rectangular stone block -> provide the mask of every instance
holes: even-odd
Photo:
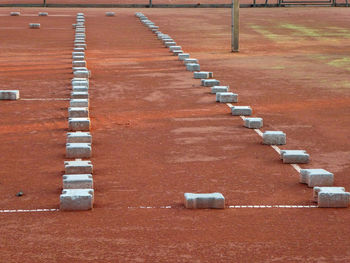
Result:
[[[283,163],[292,164],[304,164],[309,162],[309,154],[305,153],[307,152],[303,150],[281,150],[280,156],[283,161]]]
[[[215,86],[211,87],[211,93],[213,94],[225,92],[228,92],[229,88],[229,86]],[[217,97],[216,100],[217,101],[219,101]]]
[[[76,132],[71,132],[67,133],[67,143],[92,143],[92,137],[90,133],[91,132],[82,132],[78,131]]]
[[[32,29],[40,29],[40,24],[38,23],[29,23],[29,28]]]
[[[91,210],[93,207],[93,196],[94,192],[93,189],[64,189],[61,194],[60,197],[60,210],[65,211],[86,210]]]
[[[90,76],[90,74],[88,70],[79,70],[74,72],[74,77],[83,78],[89,78]]]
[[[189,71],[193,72],[194,71],[199,71],[200,69],[200,65],[195,63],[190,63],[186,64],[186,70]]]
[[[66,146],[66,157],[69,158],[90,158],[91,156],[91,144],[89,143],[67,143]]]
[[[218,209],[224,209],[225,205],[225,201],[224,196],[220,193],[204,193],[200,194],[190,193],[186,193],[185,192],[184,197],[185,208],[194,209],[207,209],[211,208]]]
[[[48,16],[48,13],[46,12],[40,12],[39,11],[38,16]]]
[[[263,119],[261,118],[245,118],[244,121],[244,126],[248,128],[255,129],[259,129],[263,127]]]
[[[84,86],[73,86],[72,89],[73,92],[88,92],[88,87]]]
[[[164,45],[169,48],[170,47],[172,46],[176,46],[177,45],[176,42],[165,42]]]
[[[69,118],[68,120],[69,130],[72,131],[89,131],[90,129],[90,119],[88,118]]]
[[[72,93],[71,91],[71,99],[88,99],[89,97],[89,96],[88,92],[77,92],[73,91]]]
[[[107,12],[104,14],[108,17],[112,17],[115,16],[115,12]]]
[[[301,169],[300,172],[300,183],[303,183],[308,185],[308,187],[323,186],[333,186],[334,180],[334,175],[331,173],[323,169]]]
[[[92,174],[93,172],[93,166],[91,163],[91,161],[84,161],[80,159],[77,159],[73,161],[66,161],[64,162],[65,168],[65,174]]]
[[[63,189],[93,189],[93,179],[91,174],[71,174],[67,175],[63,175]]]
[[[194,72],[194,79],[208,79],[213,78],[213,72],[206,72],[202,71],[200,72]]]
[[[198,60],[194,58],[185,58],[183,61],[185,65],[188,64],[192,63],[197,64],[198,64]]]
[[[173,46],[169,47],[169,49],[171,52],[175,50],[180,50],[183,48],[180,46]]]
[[[83,48],[74,48],[73,50],[76,52],[84,52],[85,49]],[[86,64],[86,61],[85,62]],[[86,65],[85,64],[85,66],[86,66]]]
[[[89,100],[87,99],[71,99],[70,102],[70,107],[89,107]]]
[[[75,56],[85,56],[85,52],[72,52],[72,57]]]
[[[10,12],[10,16],[20,16],[20,12]]]
[[[323,208],[345,208],[349,206],[350,194],[349,192],[345,192],[345,188],[343,187],[314,187],[314,201],[318,203],[318,207]]]
[[[222,103],[234,103],[238,102],[238,95],[234,93],[230,92],[219,92],[217,93],[216,94],[216,101]]]
[[[87,71],[87,68],[85,67],[72,67],[72,69],[73,73],[77,71]]]
[[[178,55],[178,59],[181,61],[184,61],[182,60],[186,59],[190,57],[190,54],[186,53],[182,53]]]
[[[250,106],[235,106],[231,108],[231,112],[233,116],[251,116],[252,114],[252,110]]]
[[[173,51],[172,52],[174,56],[178,56],[180,54],[184,52],[181,50],[175,50]]]
[[[215,79],[201,79],[201,86],[210,87],[216,86],[220,86],[220,81]]]
[[[286,135],[284,132],[280,131],[267,131],[265,132],[264,132],[262,137],[263,141],[263,144],[270,145],[285,145],[286,143]]]
[[[20,98],[19,91],[20,90],[0,90],[0,100],[18,100]]]
[[[80,118],[85,117],[85,118],[89,117],[89,109],[86,107],[69,107],[68,110],[68,114],[69,118]]]
[[[72,66],[75,67],[86,67],[87,65],[86,61],[84,60],[79,61],[81,60],[76,60],[72,62]]]
[[[85,43],[75,43],[74,46],[76,47],[80,47],[86,49],[87,49],[87,44]]]
[[[72,61],[78,61],[85,60],[85,57],[83,56],[74,56],[72,59]]]
[[[89,87],[89,83],[88,79],[83,79],[77,80],[79,79],[73,79],[71,83],[72,83],[72,86],[82,86]]]

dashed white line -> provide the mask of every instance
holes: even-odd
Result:
[[[259,209],[264,208],[318,208],[318,206],[314,205],[229,205],[231,206],[226,206],[226,208],[233,209],[239,209],[248,208],[252,209],[257,208]],[[165,206],[161,206],[157,207],[153,206],[141,206],[137,207],[128,207],[128,209],[175,209],[180,207]]]
[[[0,213],[23,213],[40,212],[55,212],[60,210],[58,209],[31,209],[27,210],[21,209],[17,209],[15,210],[0,210]]]
[[[67,101],[71,99],[67,98],[22,98],[19,100],[30,101]]]

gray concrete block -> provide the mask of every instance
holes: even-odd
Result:
[[[231,108],[231,112],[233,116],[251,116],[252,114],[252,110],[250,106],[235,106]]]
[[[71,91],[71,99],[88,99],[89,97],[89,96],[88,92],[77,92],[73,91],[72,93]]]
[[[60,210],[64,211],[87,210],[91,210],[93,207],[93,196],[94,192],[93,189],[64,189],[61,194],[60,197]]]
[[[305,153],[307,152],[303,150],[281,150],[280,157],[282,159],[283,163],[292,164],[304,164],[309,162],[309,154]]]
[[[86,61],[84,60],[79,61],[81,60],[76,60],[72,62],[72,66],[75,67],[86,67],[87,65]]]
[[[69,130],[72,131],[89,131],[90,129],[90,119],[88,118],[69,118],[68,120]]]
[[[213,72],[206,72],[202,71],[200,72],[194,72],[194,79],[208,79],[213,78]]]
[[[215,79],[201,79],[201,86],[210,87],[216,86],[220,86],[220,81]]]
[[[10,12],[10,16],[20,16],[20,12]]]
[[[194,58],[185,58],[183,61],[185,65],[188,64],[192,63],[197,64],[198,64],[198,60]]]
[[[90,72],[87,70],[78,70],[74,72],[74,77],[81,78],[90,78]]]
[[[89,109],[86,107],[69,107],[68,110],[68,114],[69,118],[76,118],[89,117]]]
[[[229,88],[229,86],[215,86],[211,87],[211,93],[214,94],[222,92],[228,92]],[[218,97],[216,101],[220,101],[218,99]]]
[[[323,169],[301,169],[300,172],[300,183],[303,183],[308,185],[308,187],[323,186],[333,186],[334,180],[334,175],[331,173]]]
[[[172,51],[172,52],[174,56],[178,56],[178,55],[183,53],[183,51],[181,50],[176,50]]]
[[[216,94],[216,101],[222,103],[234,103],[238,102],[238,95],[234,93],[230,92],[219,92],[217,93]]]
[[[89,100],[87,99],[71,99],[70,102],[70,107],[89,107]]]
[[[87,41],[83,38],[77,38],[74,40],[74,44],[85,44],[86,42]]]
[[[66,157],[69,158],[90,158],[92,153],[91,143],[67,143],[66,146]]]
[[[175,43],[177,42],[165,42],[165,44],[164,45],[169,48],[169,47],[178,45]]]
[[[200,71],[200,65],[196,63],[189,63],[187,64],[186,65],[186,70],[189,71],[193,72],[194,71]]]
[[[115,12],[107,12],[104,14],[108,17],[112,17],[115,16]]]
[[[93,189],[93,179],[91,174],[70,174],[66,175],[63,175],[63,189]]]
[[[17,100],[21,97],[20,96],[19,90],[0,90],[0,100]]]
[[[85,52],[72,52],[72,57],[77,56],[85,56]]]
[[[88,71],[86,67],[72,67],[73,74],[75,71]]]
[[[46,12],[40,12],[39,11],[38,16],[48,16],[48,13]]]
[[[85,57],[83,56],[75,56],[71,59],[74,61],[80,61],[85,60]]]
[[[32,29],[40,29],[40,23],[29,23],[29,28]]]
[[[87,44],[85,43],[75,43],[74,46],[76,47],[80,47],[86,49],[87,49]]]
[[[263,119],[261,118],[245,118],[244,121],[244,126],[248,128],[255,129],[259,129],[263,127]]]
[[[180,46],[173,46],[169,47],[170,52],[173,52],[175,50],[180,50],[183,48]]]
[[[92,143],[92,137],[90,133],[91,132],[84,132],[78,131],[76,132],[71,132],[67,133],[67,138],[66,142],[69,143]]]
[[[90,80],[86,79],[79,80],[75,78],[75,79],[72,80],[72,86],[84,86],[88,88],[89,88],[89,81]]]
[[[65,174],[92,174],[93,172],[93,166],[91,162],[92,161],[84,161],[80,159],[76,159],[73,161],[66,161],[64,162],[65,168]]]
[[[270,145],[285,145],[286,143],[286,135],[284,132],[280,131],[265,131],[263,134],[262,138],[263,140],[263,144]]]
[[[83,48],[74,48],[73,50],[76,52],[84,52],[85,49]],[[86,62],[86,61],[85,60],[85,62]]]
[[[72,91],[75,92],[88,92],[88,87],[84,86],[72,86]]]
[[[186,59],[190,57],[190,54],[186,53],[181,53],[183,54],[179,54],[178,57],[179,60],[182,61],[185,59]]]
[[[349,192],[345,192],[345,188],[343,187],[314,187],[314,193],[313,191],[314,200],[318,203],[318,207],[323,208],[345,208],[349,206],[350,197],[350,193]]]
[[[218,209],[224,209],[225,205],[225,201],[224,196],[220,193],[204,193],[200,194],[190,193],[185,193],[184,196],[184,203],[186,208],[193,209],[207,209],[211,208]]]

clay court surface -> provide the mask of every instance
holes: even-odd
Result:
[[[0,209],[58,209],[64,167],[68,101],[70,94],[71,66],[74,32],[71,26],[77,12],[85,12],[88,49],[85,54],[92,74],[90,81],[90,115],[92,123],[95,200],[94,210],[87,212],[60,212],[0,213],[0,262],[350,262],[350,218],[349,209],[291,208],[228,208],[224,210],[186,210],[183,206],[183,192],[222,192],[228,205],[312,205],[312,189],[298,183],[298,173],[290,165],[282,164],[273,148],[261,144],[261,138],[252,130],[244,128],[241,118],[231,116],[228,105],[215,103],[215,98],[185,68],[133,14],[138,11],[142,12],[195,58],[199,59],[202,71],[213,71],[216,78],[239,94],[239,105],[251,105],[254,115],[264,118],[264,130],[283,130],[287,135],[287,144],[281,149],[304,149],[310,153],[311,162],[301,168],[323,168],[335,173],[335,185],[350,189],[350,142],[349,138],[350,118],[350,30],[348,24],[349,9],[335,8],[241,9],[241,47],[239,55],[230,53],[230,9],[115,9],[116,17],[105,17],[105,9],[48,9],[36,8],[18,9],[2,8],[0,12],[0,89],[20,89],[21,101],[0,101]],[[41,23],[41,30],[29,30],[28,23]],[[21,17],[9,17],[10,11],[21,11]],[[39,11],[49,11],[49,17],[36,17]],[[20,189],[25,193],[22,197],[14,196]]]

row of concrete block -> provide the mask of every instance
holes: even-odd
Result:
[[[19,16],[22,14],[18,11],[12,11],[14,12],[10,12],[10,16]],[[39,11],[38,16],[48,16],[48,13],[46,12],[40,12]]]
[[[211,93],[216,95],[216,102],[225,103],[238,103],[238,94],[229,91],[229,86],[220,86],[220,81],[213,78],[214,76],[213,72],[200,71],[200,67],[197,59],[190,58],[190,54],[183,52],[182,47],[178,45],[170,36],[161,32],[157,26],[144,15],[141,13],[134,14],[139,18],[144,25],[151,29],[169,50],[175,55],[177,55],[179,60],[183,61],[188,71],[194,71],[194,79],[201,79],[201,86],[211,87]],[[319,207],[341,207],[348,206],[349,193],[345,192],[344,188],[334,187],[327,187],[333,185],[335,175],[323,169],[301,169],[299,176],[300,183],[305,183],[309,187],[314,187],[314,199],[318,204]],[[224,199],[223,195],[219,193],[207,194],[201,194],[185,193],[185,206],[189,208],[224,208]],[[263,119],[256,117],[245,117],[252,115],[252,110],[250,106],[231,106],[231,112],[233,116],[241,116],[244,120],[244,126],[253,129],[259,129],[263,127]],[[304,150],[281,150],[280,157],[283,163],[292,164],[303,164],[308,163],[310,158],[308,153]],[[262,143],[268,145],[286,145],[286,134],[281,131],[265,131],[262,135]],[[321,195],[317,194],[320,191]]]
[[[74,77],[71,82],[72,88],[70,103],[68,110],[68,125],[71,132],[67,133],[66,144],[66,158],[76,159],[73,161],[65,161],[65,173],[62,178],[63,182],[63,190],[60,196],[60,210],[89,210],[93,208],[94,197],[93,176],[92,178],[93,168],[90,160],[82,160],[82,158],[90,158],[92,154],[92,137],[90,133],[89,104],[89,80],[91,73],[87,68],[87,64],[85,58],[86,43],[85,22],[85,16],[81,13],[77,13],[76,24],[72,24],[75,31],[74,49],[72,53],[72,69]]]

